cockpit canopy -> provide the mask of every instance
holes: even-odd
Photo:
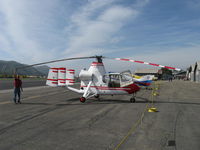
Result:
[[[133,79],[131,75],[131,72],[129,71],[123,71],[125,72],[117,73],[109,73],[103,76],[103,82],[107,84],[109,88],[110,87],[124,87],[129,85],[133,83]]]

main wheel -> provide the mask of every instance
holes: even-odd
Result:
[[[84,97],[80,97],[80,102],[84,103],[86,100],[86,98]]]
[[[135,103],[135,101],[136,101],[134,97],[133,96],[130,100],[131,103]]]

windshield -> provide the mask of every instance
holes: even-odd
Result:
[[[125,71],[120,73],[122,77],[122,81],[133,81],[133,79],[132,75],[130,71]]]
[[[121,87],[123,87],[129,85],[133,83],[133,80],[132,75],[130,71],[125,71],[120,73],[121,75],[121,81],[120,84],[121,82]]]

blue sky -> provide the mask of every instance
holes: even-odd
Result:
[[[101,55],[109,57],[116,57],[129,58],[167,65],[181,68],[185,68],[192,64],[200,59],[200,0],[16,0],[0,0],[0,60],[13,60],[28,64],[36,63],[50,60],[81,56]],[[146,67],[143,65],[132,64],[126,63],[122,63],[110,61],[106,61],[108,67],[113,68],[113,70],[129,68],[135,68]],[[66,62],[66,65],[70,65],[73,67],[83,67],[91,61],[78,61],[76,62]],[[65,65],[64,63],[55,65]]]

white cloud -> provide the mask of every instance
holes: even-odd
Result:
[[[70,31],[70,37],[68,41],[68,47],[65,51],[64,54],[73,56],[80,53],[80,51],[84,52],[86,53],[81,53],[86,56],[91,54],[91,49],[99,49],[103,48],[113,42],[113,39],[116,42],[121,40],[114,35],[119,32],[122,27],[127,24],[130,20],[133,21],[134,19],[138,14],[137,10],[135,10],[129,7],[127,7],[120,5],[111,5],[113,1],[105,1],[100,5],[99,6],[100,1],[91,1],[91,3],[89,3],[81,8],[78,12],[73,15],[72,14],[71,21],[72,23],[70,27],[69,25],[68,31]],[[99,51],[103,53],[105,52],[103,51]]]
[[[0,36],[0,48],[5,52],[7,52],[7,50],[10,50],[10,44],[6,37],[1,35]]]
[[[3,17],[0,22],[1,25],[0,30],[0,51],[6,51],[15,60],[30,64],[33,63],[45,61],[53,59],[58,59],[62,57],[97,55],[111,53],[112,50],[108,49],[113,43],[117,43],[125,39],[125,37],[119,35],[120,31],[124,26],[133,21],[141,12],[132,6],[123,5],[122,0],[90,0],[82,5],[77,5],[67,14],[69,6],[63,6],[63,1],[55,0],[42,0],[44,1],[36,0],[18,0],[17,2],[14,0],[0,0],[0,12]],[[145,6],[149,1],[145,0],[143,1],[138,1],[135,5],[137,8]],[[61,25],[66,26],[65,30],[60,28]],[[63,53],[61,53],[61,48],[65,49]],[[65,39],[65,45],[63,44]],[[2,25],[2,20],[4,21]]]
[[[175,67],[183,69],[187,68],[190,65],[200,60],[200,53],[199,48],[200,50],[200,45],[195,45],[193,46],[188,47],[170,48],[160,49],[156,48],[153,50],[146,53],[136,55],[128,56],[136,60],[140,60],[148,62],[155,63],[167,66]],[[142,66],[141,64],[141,67],[150,67],[148,66]]]
[[[24,53],[24,55],[29,55],[27,48],[27,44],[28,45],[32,47],[34,46],[35,48],[35,44],[31,43],[31,41],[27,39],[25,34],[23,31],[24,26],[25,22],[24,21],[21,13],[22,13],[20,9],[22,3],[13,4],[12,1],[1,1],[1,9],[5,15],[6,19],[6,24],[7,26],[6,31],[12,39],[14,43],[15,43],[18,48],[19,46],[19,54]],[[23,49],[25,48],[26,50]]]
[[[52,18],[50,18],[52,13],[51,12],[51,11],[54,7],[55,2],[51,2],[45,3],[48,1],[44,1],[44,3],[42,3],[39,1],[33,1],[19,0],[18,2],[11,0],[1,0],[0,3],[0,11],[3,15],[5,21],[4,28],[1,32],[3,37],[2,36],[0,40],[3,44],[4,42],[4,47],[2,44],[2,49],[6,50],[8,53],[12,53],[15,60],[28,63],[32,63],[44,60],[48,60],[47,56],[48,57],[52,58],[54,56],[49,53],[49,49],[46,49],[45,45],[40,41],[41,37],[36,36],[40,35],[45,32],[43,29],[49,26],[47,26],[50,22]],[[47,12],[50,12],[49,14],[45,13],[40,10],[41,7],[45,7]],[[41,14],[44,13],[45,15]],[[48,35],[47,33],[46,36]]]
[[[106,22],[114,24],[117,23],[122,22],[128,20],[126,19],[134,16],[132,15],[136,16],[137,15],[137,11],[132,9],[128,7],[116,6],[112,6],[112,7],[104,11],[98,18],[98,20],[103,21],[101,22]]]

